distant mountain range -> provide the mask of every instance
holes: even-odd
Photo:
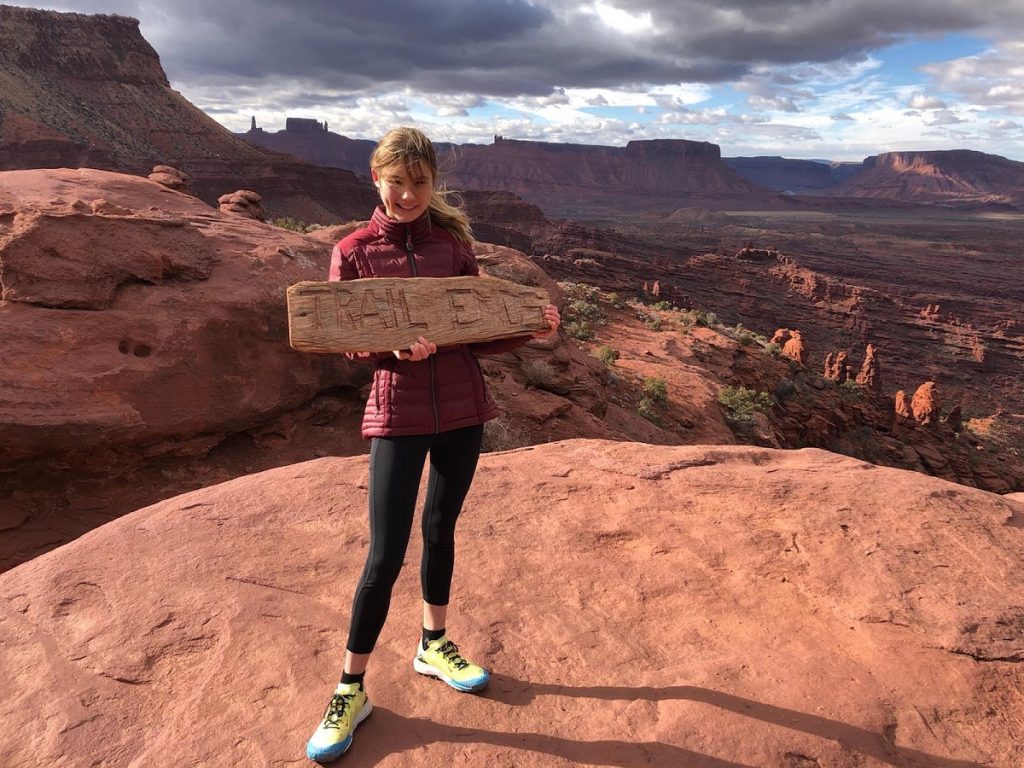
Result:
[[[625,195],[633,196],[638,204],[650,203],[652,198],[699,199],[729,208],[772,199],[772,192],[790,195],[865,198],[904,203],[920,203],[970,207],[1006,206],[1024,209],[1024,164],[991,154],[967,150],[885,153],[857,163],[762,157],[721,158],[718,145],[681,140],[632,141],[625,147],[567,144],[512,140],[497,136],[491,145],[466,144],[450,147],[450,181],[455,187],[510,191],[555,213],[571,212],[572,207],[594,202],[623,204]],[[239,136],[252,143],[323,165],[343,168],[366,175],[374,142],[331,133],[326,123],[290,118],[284,131],[269,132],[255,126]]]

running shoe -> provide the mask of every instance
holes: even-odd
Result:
[[[454,643],[445,636],[428,642],[424,650],[422,643],[418,644],[413,664],[415,671],[421,674],[438,678],[457,690],[464,692],[476,692],[486,687],[490,676],[486,670],[464,658]]]
[[[329,762],[338,758],[350,748],[355,728],[372,712],[372,705],[365,692],[358,683],[343,684],[339,683],[329,703],[323,719],[307,743],[307,758],[317,762]]]

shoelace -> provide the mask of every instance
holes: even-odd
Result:
[[[338,728],[342,727],[340,721],[349,705],[356,694],[341,694],[335,693],[331,700],[324,717],[324,723],[325,727]]]
[[[439,649],[439,653],[457,669],[461,670],[470,665],[470,662],[463,658],[458,652],[458,648],[450,639],[446,644]]]

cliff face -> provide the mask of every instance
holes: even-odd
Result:
[[[104,81],[112,80],[131,85],[169,86],[156,52],[140,34],[138,20],[114,15],[59,14],[31,9],[0,6],[0,61],[40,73],[85,80]]]
[[[970,150],[949,150],[920,152],[892,152],[866,158],[860,173],[834,189],[829,194],[918,202],[940,202],[953,205],[998,204],[1024,207],[1024,163],[1009,160],[1003,157]]]
[[[270,213],[324,219],[364,216],[373,199],[371,188],[349,173],[309,166],[243,142],[170,88],[156,52],[141,36],[137,20],[118,16],[91,16],[0,6],[0,170],[66,167],[89,167],[143,174],[159,163],[176,167],[192,176],[191,191],[213,205],[220,194],[244,187],[260,192]]]
[[[704,142],[658,140],[630,142],[625,148],[556,144],[498,139],[489,146],[464,146],[458,149],[452,181],[458,186],[477,189],[510,191],[554,214],[570,214],[588,206],[606,206],[642,209],[695,198],[724,197],[745,199],[770,196],[767,192],[741,178],[722,162],[718,146]]]
[[[839,184],[862,170],[862,164],[852,163],[827,163],[810,160],[798,160],[779,157],[758,156],[724,158],[724,163],[742,177],[755,184],[770,189],[795,193],[816,193]]]

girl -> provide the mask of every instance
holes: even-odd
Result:
[[[439,348],[422,336],[407,349],[386,353],[353,353],[349,357],[377,364],[362,424],[362,436],[371,439],[369,489],[370,545],[367,560],[355,593],[343,673],[322,720],[307,744],[307,757],[320,762],[336,759],[349,748],[355,728],[373,709],[363,685],[365,669],[388,612],[392,588],[400,570],[411,531],[419,483],[426,458],[431,460],[422,522],[423,546],[421,577],[423,596],[423,632],[412,664],[416,672],[438,678],[459,691],[477,692],[487,685],[489,672],[462,656],[445,631],[454,558],[454,527],[477,466],[484,423],[499,414],[487,389],[474,353],[506,351],[526,342],[529,337]],[[375,277],[444,277],[479,274],[468,219],[462,210],[450,204],[438,184],[436,152],[428,138],[416,128],[396,128],[385,135],[370,158],[371,175],[382,199],[367,227],[348,235],[333,250],[329,280]],[[549,304],[543,311],[550,328],[533,336],[546,339],[556,333],[561,320],[557,309]]]

